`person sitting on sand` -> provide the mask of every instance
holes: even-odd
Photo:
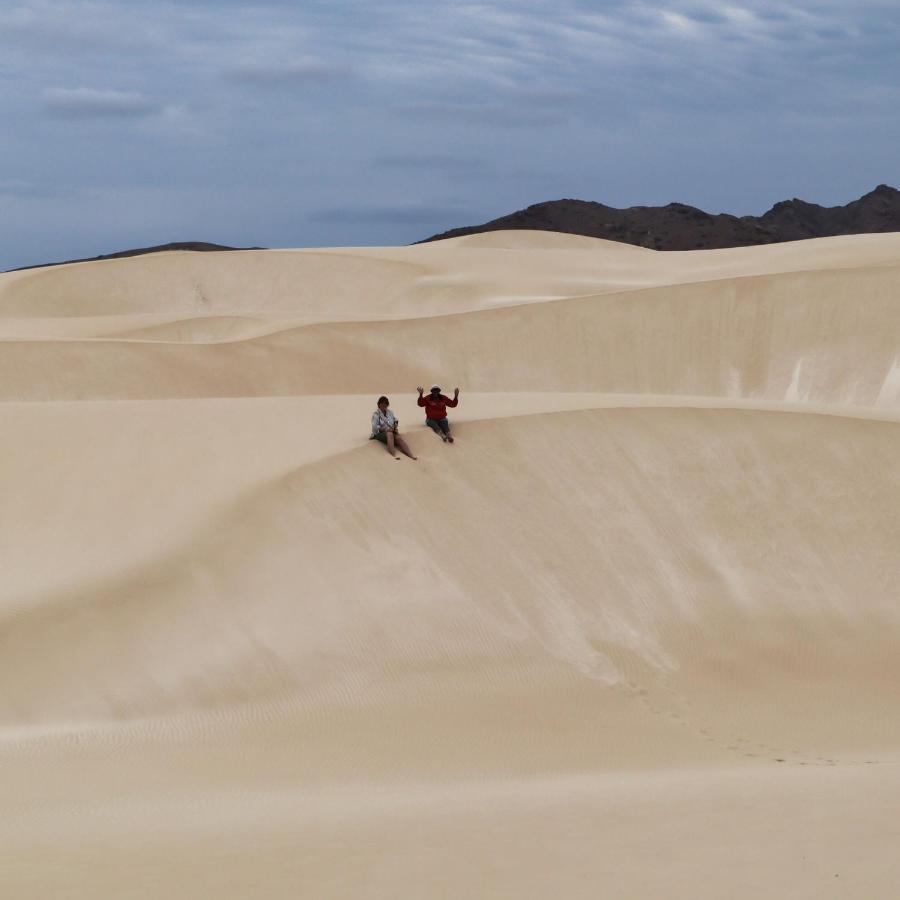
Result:
[[[399,460],[399,456],[396,452],[395,447],[400,449],[404,454],[414,460],[418,458],[412,454],[407,442],[399,434],[398,427],[399,421],[389,407],[389,399],[382,395],[377,402],[377,408],[372,417],[372,432],[369,439],[378,440],[385,444],[388,451],[394,458]]]
[[[433,385],[428,396],[424,396],[424,392],[421,386],[417,388],[419,396],[417,402],[419,407],[424,407],[426,412],[426,425],[442,438],[444,442],[454,443],[454,439],[451,434],[446,411],[447,407],[455,408],[458,404],[459,388],[454,388],[454,396],[452,400],[442,394],[440,386]]]

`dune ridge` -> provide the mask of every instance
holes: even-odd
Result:
[[[900,472],[895,463],[900,424],[900,234],[863,235],[730,250],[662,253],[596,239],[525,231],[468,236],[416,247],[160,254],[0,275],[0,544],[4,575],[0,614],[0,885],[9,896],[544,897],[552,891],[575,897],[889,897],[898,879],[900,557]],[[434,381],[463,390],[451,448],[423,427],[413,387]],[[374,398],[386,391],[420,460],[395,462],[366,436]]]

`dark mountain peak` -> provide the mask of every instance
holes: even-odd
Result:
[[[870,192],[864,195],[858,200],[848,204],[848,207],[870,206],[882,208],[900,205],[900,191],[883,183]]]
[[[453,229],[426,239],[431,241],[495,230],[520,229],[547,230],[603,238],[661,250],[707,249],[753,245],[843,234],[900,231],[900,191],[882,183],[863,197],[844,206],[829,208],[797,198],[781,201],[761,216],[736,216],[725,213],[713,214],[682,202],[672,202],[660,207],[635,206],[620,210],[597,202],[572,199],[546,201],[479,225]]]
[[[777,204],[768,212],[761,217],[760,221],[772,230],[779,241],[836,235],[900,231],[900,192],[890,186],[882,184],[860,198],[843,206],[825,207],[798,200]]]
[[[698,220],[711,221],[715,218],[710,214],[696,207],[686,204],[678,202],[672,202],[661,208],[670,212],[679,217],[689,217]],[[654,207],[632,207],[631,210],[635,211],[639,210],[646,211],[654,210]]]
[[[789,200],[780,201],[775,204],[770,211],[778,210],[782,210],[794,208],[811,209],[825,209],[818,204],[812,203],[796,197]]]
[[[605,210],[611,208],[595,201],[588,201],[571,198],[562,198],[554,200],[546,201],[528,206],[523,212],[549,212],[567,209],[572,209],[580,211],[597,210]]]

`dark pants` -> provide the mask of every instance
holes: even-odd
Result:
[[[443,419],[437,420],[429,418],[426,418],[426,425],[436,432],[434,433],[449,435],[450,431],[448,420],[445,416]]]

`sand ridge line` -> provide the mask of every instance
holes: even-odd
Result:
[[[789,274],[793,271],[839,271],[841,267],[835,265],[831,255],[808,252],[810,248],[794,248],[786,263],[784,251],[777,254],[781,266],[778,272],[760,272],[758,263],[754,263],[752,269],[744,271],[748,260],[759,260],[759,254],[752,255],[740,254],[735,261],[736,271],[726,271],[720,262],[711,269],[699,268],[686,279],[679,274],[679,266],[664,264],[647,266],[635,271],[633,261],[623,260],[623,267],[615,269],[620,278],[627,272],[632,279],[636,271],[641,274],[640,283],[634,287],[639,290],[659,286],[698,283],[709,280],[724,280],[762,275],[778,275]],[[351,253],[338,251],[340,256],[378,265],[395,263],[406,269],[412,266],[420,271],[422,295],[430,294],[432,285],[424,283],[436,278],[440,288],[448,286],[445,282],[448,278],[458,293],[462,287],[477,290],[489,284],[495,289],[504,281],[496,267],[473,266],[469,271],[459,258],[459,252],[430,252],[427,264],[420,264],[408,258],[410,254],[421,253],[421,248],[396,248],[391,259],[386,258],[387,250],[367,252],[362,250]],[[236,255],[231,253],[231,262],[209,259],[207,254],[191,254],[186,257],[182,254],[163,254],[177,259],[179,275],[174,284],[181,291],[185,290],[193,283],[195,291],[200,290],[205,272],[211,283],[202,288],[202,292],[227,290],[216,273],[223,266],[234,270]],[[609,293],[610,270],[599,262],[580,270],[580,281],[589,280],[605,282],[587,291],[559,290],[560,284],[571,280],[567,268],[560,263],[558,268],[542,275],[540,267],[535,269],[535,277],[544,281],[548,278],[554,283],[554,289],[537,294],[539,303],[543,297],[564,298],[578,296],[591,296]],[[297,256],[297,261],[305,254],[320,259],[330,259],[336,254],[324,251],[284,250],[280,251],[241,251],[246,254],[275,252]],[[242,271],[236,273],[258,281],[266,270],[260,265],[236,267]],[[141,261],[151,257],[136,257],[129,260],[107,260],[103,262],[132,264],[141,268],[160,269],[157,265],[146,266]],[[71,304],[53,307],[53,314],[67,319],[73,311]],[[284,281],[290,273],[285,272],[272,282],[283,295],[285,287]],[[335,273],[314,271],[305,274],[307,278],[328,280],[324,277]],[[119,294],[128,289],[120,284],[113,283],[105,288]],[[613,291],[629,290],[630,286],[619,281],[612,286]],[[303,283],[304,273],[291,271],[290,278]],[[892,259],[871,263],[869,268],[875,269],[884,264],[893,264]],[[90,273],[79,269],[79,281],[84,281]],[[417,279],[402,282],[408,288],[416,285]],[[148,273],[139,270],[135,274],[156,276],[156,271]],[[808,257],[812,258],[818,265],[803,264]],[[49,270],[34,270],[29,275],[42,274]],[[0,278],[0,296],[3,292],[3,280]],[[614,258],[616,245],[610,244]],[[366,288],[363,283],[360,290],[365,294]],[[466,305],[462,311],[474,308]],[[874,243],[880,247],[883,240]],[[646,251],[653,254],[656,259],[655,251]],[[441,261],[441,265],[435,265],[436,261]],[[348,302],[346,297],[341,302]]]
[[[861,272],[894,270],[900,282],[900,266],[890,261],[874,266],[842,266],[786,270],[773,273],[741,273],[668,280],[628,287],[618,284],[607,289],[579,293],[490,298],[484,296],[477,306],[444,312],[439,310],[412,315],[407,311],[368,317],[344,316],[332,318],[316,317],[309,321],[269,326],[264,323],[265,314],[259,313],[254,316],[218,311],[207,316],[190,316],[124,330],[110,334],[86,336],[0,336],[0,343],[69,342],[163,344],[201,346],[236,344],[276,336],[288,337],[293,333],[320,326],[363,325],[387,323],[410,323],[422,320],[451,321],[460,317],[583,301],[614,301],[626,299],[643,299],[676,288],[736,285],[743,283],[776,283],[794,277],[809,276],[827,278]],[[260,328],[234,338],[182,340],[138,336],[141,332],[207,322],[260,321]],[[689,298],[676,297],[671,302],[687,302]],[[118,313],[108,317],[124,318],[129,314]],[[291,313],[282,313],[282,317],[291,318]]]

